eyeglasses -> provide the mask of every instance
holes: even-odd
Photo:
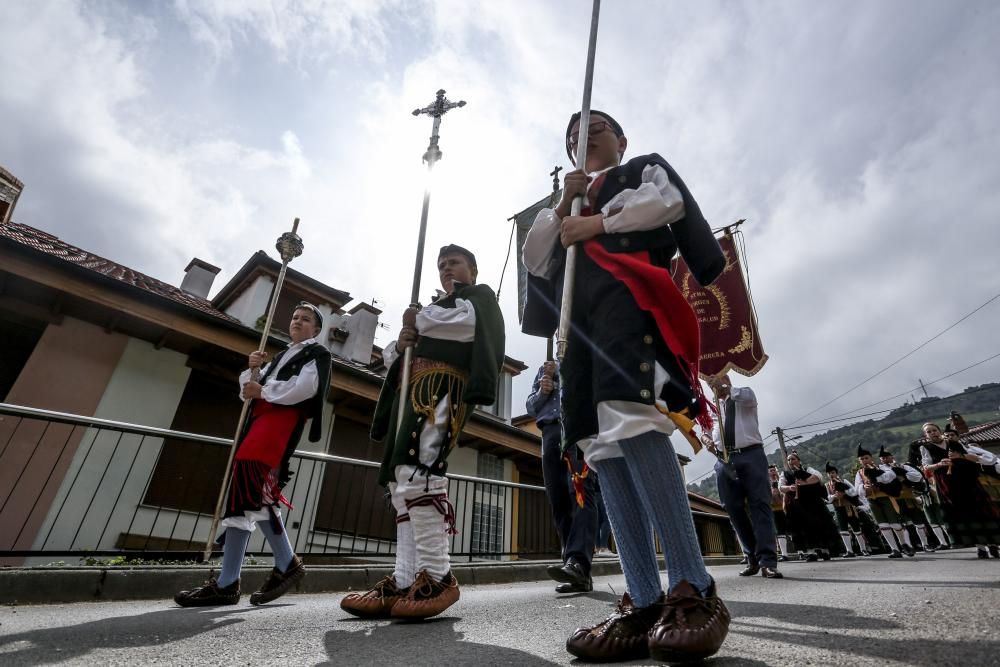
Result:
[[[601,120],[590,123],[588,127],[588,136],[594,136],[610,128],[611,127],[609,121]],[[579,131],[569,133],[568,145],[573,149],[577,147],[579,140]]]

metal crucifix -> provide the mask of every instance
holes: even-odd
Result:
[[[424,193],[410,303],[410,307],[418,307],[422,266],[430,197],[430,174],[434,165],[443,156],[438,144],[439,138],[439,130],[442,116],[452,109],[466,106],[466,101],[451,102],[445,96],[446,91],[442,89],[437,91],[435,101],[426,107],[416,109],[411,113],[415,116],[429,115],[433,118],[432,131],[428,147],[423,156],[423,160],[427,165],[428,178]],[[404,354],[400,388],[400,406],[407,395],[410,375],[410,367],[412,356],[412,347],[407,347]],[[397,431],[401,428],[404,411],[401,407],[398,411]]]

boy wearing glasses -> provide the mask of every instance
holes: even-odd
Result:
[[[294,554],[282,521],[279,504],[292,507],[281,491],[290,478],[289,463],[304,430],[306,421],[312,418],[308,440],[316,443],[321,437],[323,407],[331,369],[331,354],[317,339],[323,325],[322,313],[314,305],[303,302],[295,306],[289,327],[290,345],[265,364],[267,353],[255,351],[249,355],[248,366],[239,377],[240,398],[251,401],[250,416],[234,457],[232,475],[221,526],[224,531],[218,542],[224,545],[221,573],[202,587],[177,593],[174,602],[185,607],[238,604],[240,596],[240,572],[251,533],[258,526],[264,534],[274,557],[274,568],[262,587],[249,598],[252,605],[260,605],[280,597],[305,575],[304,563]],[[259,379],[253,380],[254,369],[259,369]]]
[[[725,257],[690,192],[668,163],[656,153],[621,162],[628,143],[620,124],[605,112],[593,110],[590,118],[585,165],[565,176],[562,200],[556,208],[540,210],[524,242],[523,261],[530,275],[523,321],[524,332],[550,338],[557,327],[566,247],[578,242],[571,334],[561,370],[564,447],[576,443],[600,477],[606,508],[616,539],[628,590],[616,612],[596,626],[577,629],[567,641],[567,651],[588,661],[613,661],[651,657],[668,661],[696,660],[716,653],[728,632],[729,614],[705,568],[677,457],[669,438],[676,425],[691,439],[695,421],[708,431],[712,422],[698,379],[699,342],[697,317],[670,277],[670,260],[678,249],[701,285],[711,283],[725,268]],[[660,580],[651,527],[661,539],[669,580],[666,594]],[[566,130],[566,148],[571,160],[579,138],[579,115],[573,115]],[[581,216],[569,216],[571,203],[577,194],[586,197]]]

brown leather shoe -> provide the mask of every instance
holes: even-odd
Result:
[[[458,583],[450,571],[439,581],[435,580],[426,570],[421,570],[416,577],[406,596],[398,601],[391,609],[391,617],[414,620],[428,618],[441,613],[460,599],[460,593]]]
[[[345,596],[340,603],[341,608],[351,614],[363,618],[389,618],[394,605],[406,596],[408,589],[400,589],[391,575],[380,580],[370,591],[362,593],[352,593]]]
[[[724,603],[717,597],[714,580],[704,598],[686,579],[677,584],[667,597],[663,607],[663,614],[649,632],[649,651],[652,658],[667,662],[679,662],[700,660],[715,654],[721,646],[728,632],[730,621],[730,614]]]
[[[277,568],[273,568],[271,573],[260,589],[252,594],[250,598],[251,605],[260,605],[274,600],[286,593],[290,588],[305,576],[305,568],[301,559],[294,555],[292,560],[285,572],[281,572]]]
[[[239,580],[226,587],[219,587],[216,581],[213,577],[201,587],[192,590],[182,591],[175,595],[174,600],[177,604],[183,607],[194,607],[228,605],[234,605],[239,602],[240,594]]]
[[[629,595],[625,593],[613,614],[599,624],[589,628],[578,628],[566,642],[566,648],[569,653],[583,660],[597,662],[621,661],[648,657],[649,653],[648,633],[662,613],[663,596],[656,602],[649,606],[641,608],[635,607]]]

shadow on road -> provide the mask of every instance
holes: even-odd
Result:
[[[1000,640],[982,640],[975,642],[950,640],[941,638],[926,639],[916,638],[885,638],[874,636],[872,631],[902,629],[902,624],[883,618],[860,616],[854,610],[813,605],[734,601],[728,604],[734,619],[729,632],[794,646],[832,650],[844,655],[843,664],[851,664],[851,655],[880,659],[891,662],[905,659],[909,665],[936,667],[942,664],[956,664],[967,658],[968,664],[977,664],[977,656],[995,655],[1000,648]],[[769,619],[796,626],[795,629],[770,627]],[[864,636],[858,636],[845,631],[864,630],[869,632]]]
[[[54,664],[85,656],[95,649],[131,648],[146,646],[158,646],[190,638],[202,633],[243,622],[239,614],[255,611],[255,608],[242,607],[223,610],[203,610],[172,607],[158,611],[135,615],[103,619],[75,625],[41,629],[0,636],[0,648],[19,642],[29,642],[22,648],[4,649],[3,662],[23,664]]]
[[[411,667],[416,664],[453,665],[487,665],[506,664],[532,667],[556,664],[527,652],[507,647],[463,641],[464,634],[454,627],[459,617],[440,617],[421,622],[365,621],[346,619],[340,622],[347,626],[365,625],[354,629],[336,629],[325,633],[324,644],[328,660],[320,665],[343,665],[346,655],[353,664],[375,664],[386,667],[397,666]]]
[[[866,586],[872,584],[900,586],[916,586],[958,588],[977,588],[1000,589],[1000,581],[993,582],[969,581],[918,580],[897,580],[870,578],[863,581]],[[786,573],[785,578],[789,580],[816,583],[830,583],[835,584],[858,583],[856,579],[821,578],[810,576],[799,577],[789,576]]]

